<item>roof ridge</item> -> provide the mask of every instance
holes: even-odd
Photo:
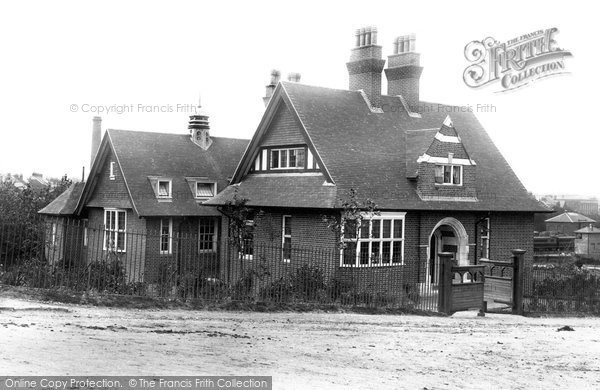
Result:
[[[280,81],[280,82],[284,87],[290,85],[298,85],[302,87],[307,87],[311,88],[328,90],[344,92],[355,93],[360,93],[360,90],[351,90],[338,88],[319,86],[315,85],[296,82],[284,81]]]
[[[110,128],[105,131],[118,132],[136,133],[151,134],[169,135],[176,136],[182,136],[189,137],[189,134],[172,133],[159,131],[160,132],[152,131],[138,130],[122,129],[118,129]],[[216,139],[229,139],[234,140],[249,141],[249,139],[245,138],[226,137],[222,136],[211,136],[211,138]]]

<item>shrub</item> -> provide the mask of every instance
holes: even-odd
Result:
[[[296,269],[296,272],[291,277],[290,283],[294,294],[296,298],[306,300],[315,300],[320,290],[324,290],[326,286],[325,285],[323,272],[320,268],[304,265]]]
[[[282,277],[272,282],[266,287],[263,288],[260,293],[260,296],[264,299],[272,300],[278,302],[282,302],[289,301],[293,296],[293,286],[289,279],[290,278]]]
[[[114,260],[100,261],[96,261],[91,263],[88,268],[89,288],[99,290],[97,291],[112,293],[120,293],[126,289],[127,285],[124,267],[118,259],[112,259]]]

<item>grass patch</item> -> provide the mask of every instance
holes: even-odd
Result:
[[[412,309],[388,307],[351,306],[330,304],[299,302],[281,302],[228,300],[220,301],[196,299],[175,299],[156,297],[122,295],[114,294],[102,294],[90,292],[75,292],[65,289],[45,289],[0,285],[0,293],[3,297],[27,300],[34,300],[47,303],[58,303],[134,309],[176,309],[199,310],[232,311],[263,312],[315,312],[338,313],[354,313],[370,315],[404,315],[409,314],[427,316],[446,316],[446,314],[430,312]]]

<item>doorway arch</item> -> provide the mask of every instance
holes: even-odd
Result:
[[[454,257],[459,265],[467,265],[469,252],[468,239],[468,235],[462,223],[456,219],[451,217],[447,217],[440,220],[434,227],[429,235],[428,244],[427,282],[437,284],[439,275],[439,258],[438,253],[444,251],[454,253]]]

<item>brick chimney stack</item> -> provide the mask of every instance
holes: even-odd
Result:
[[[288,73],[288,81],[292,82],[296,82],[296,83],[300,82],[301,78],[301,74],[296,72],[290,72],[292,73]]]
[[[388,57],[388,68],[384,69],[388,82],[388,95],[393,96],[400,95],[404,98],[412,112],[418,112],[419,101],[419,82],[423,67],[420,66],[420,54],[416,52],[416,39],[414,34],[397,37],[394,42],[394,54]]]
[[[355,35],[355,46],[351,51],[350,61],[346,64],[349,74],[349,90],[363,90],[369,99],[372,107],[381,108],[381,79],[385,61],[382,57],[382,47],[377,45],[377,31],[376,27],[368,27],[357,29]]]
[[[90,171],[93,164],[94,160],[99,148],[101,140],[101,126],[102,118],[96,115],[93,119],[92,139],[91,146],[91,150]]]
[[[265,97],[263,97],[263,101],[265,105],[265,107],[267,106],[271,98],[276,87],[280,80],[281,74],[282,73],[278,70],[272,70],[271,73],[271,78],[270,83],[266,86],[266,90]]]

